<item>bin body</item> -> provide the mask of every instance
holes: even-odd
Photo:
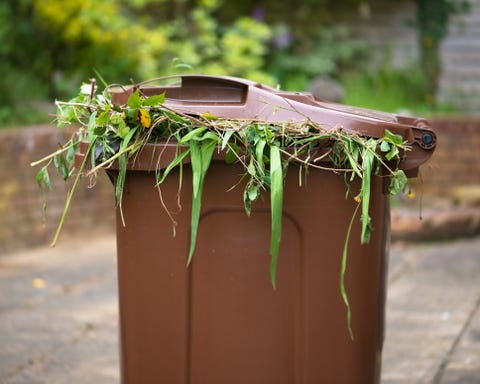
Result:
[[[179,169],[172,171],[161,187],[161,193],[154,187],[156,167],[164,168],[172,161],[175,145],[147,144],[129,163],[121,205],[117,211],[117,226],[121,359],[121,375],[123,384],[260,384],[379,383],[384,326],[389,229],[389,198],[383,194],[385,178],[373,177],[371,189],[370,213],[373,230],[369,244],[360,245],[360,216],[355,219],[350,238],[345,285],[351,307],[354,340],[350,338],[347,322],[347,310],[340,293],[340,276],[342,255],[349,224],[357,204],[351,197],[346,198],[346,186],[343,176],[330,171],[310,168],[301,188],[298,182],[298,169],[291,163],[285,182],[283,209],[283,227],[277,271],[277,288],[273,289],[269,279],[270,206],[267,195],[255,203],[250,218],[244,213],[243,186],[237,184],[245,170],[239,165],[227,165],[217,153],[209,169],[204,186],[196,248],[192,263],[186,266],[190,240],[190,224],[192,188],[190,167],[185,165],[180,199],[182,207],[178,208]],[[341,129],[352,134],[380,139],[388,131],[401,136],[411,148],[407,155],[402,153],[398,166],[410,177],[416,176],[419,166],[429,159],[436,145],[436,135],[426,120],[334,104],[305,93],[285,92],[243,79],[182,74],[179,81],[160,86],[145,85],[111,88],[112,103],[123,106],[137,89],[146,97],[164,93],[166,105],[181,113],[204,118],[206,114],[227,119],[303,123],[307,120],[316,121],[325,130]],[[357,180],[351,186],[350,196],[355,196],[360,188]],[[174,238],[172,218],[178,223]],[[106,170],[115,179],[115,169]]]
[[[342,253],[348,226],[356,205],[352,198],[345,199],[346,186],[342,175],[315,169],[310,170],[303,186],[299,187],[297,167],[290,165],[285,184],[282,237],[278,263],[277,288],[273,290],[269,277],[270,210],[268,196],[253,205],[251,217],[246,216],[243,204],[243,189],[241,185],[229,191],[238,181],[243,169],[236,165],[228,165],[218,159],[212,162],[205,181],[196,249],[191,265],[186,267],[190,235],[191,191],[191,173],[188,165],[183,168],[183,184],[180,195],[181,211],[177,207],[178,170],[171,173],[161,188],[162,200],[154,184],[150,153],[145,153],[145,167],[140,160],[127,173],[121,209],[125,224],[117,217],[118,264],[122,382],[130,384],[162,383],[175,384],[258,384],[379,383],[384,327],[386,270],[389,235],[389,200],[382,192],[382,179],[373,178],[371,198],[372,236],[369,244],[360,245],[360,219],[356,218],[351,234],[345,283],[352,310],[353,340],[349,337],[346,308],[340,293],[340,273]],[[177,222],[176,237],[172,235],[172,222],[163,205],[169,208]],[[160,147],[152,153],[161,153]]]

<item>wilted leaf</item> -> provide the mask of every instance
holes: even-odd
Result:
[[[244,200],[244,208],[247,215],[248,216],[252,215],[251,214],[251,201],[248,194],[248,190],[246,189],[245,188],[243,196]]]
[[[251,201],[255,201],[257,198],[259,194],[259,185],[255,183],[251,183],[248,187],[247,189],[248,197]]]
[[[47,166],[43,166],[39,171],[36,176],[36,180],[37,184],[41,187],[46,186],[48,189],[52,190],[52,186],[51,184]]]
[[[63,180],[67,180],[69,176],[70,172],[67,163],[63,154],[58,154],[58,155],[54,157],[54,164],[57,171],[62,178]]]
[[[395,195],[405,189],[408,183],[408,179],[405,174],[403,170],[397,169],[399,170],[394,171],[390,178],[389,192],[391,195]]]
[[[65,158],[68,164],[73,164],[77,150],[77,144],[73,145],[67,150]]]

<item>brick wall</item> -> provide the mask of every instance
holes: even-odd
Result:
[[[421,168],[421,179],[423,179],[423,187],[426,193],[446,197],[450,196],[454,188],[459,186],[476,185],[480,185],[480,116],[475,117],[447,117],[430,119],[437,133],[438,139],[438,143],[435,151],[429,162]],[[420,184],[420,178],[412,182],[418,187]]]
[[[349,12],[340,17],[345,17],[345,22],[352,31],[352,35],[367,40],[371,48],[369,52],[369,59],[373,65],[381,64],[387,57],[392,61],[388,64],[401,68],[414,63],[418,58],[419,53],[417,31],[415,27],[416,10],[415,6],[415,2],[411,0],[390,2],[382,0],[369,0],[361,3],[360,8],[351,7]]]
[[[8,130],[0,130],[0,254],[26,247],[49,244],[52,239],[64,205],[65,197],[70,185],[57,176],[55,172],[51,172],[53,192],[48,191],[45,195],[47,203],[47,220],[44,226],[42,222],[42,209],[44,196],[35,181],[35,174],[40,168],[32,168],[29,164],[33,161],[37,160],[48,154],[58,146],[68,136],[68,132],[61,132],[51,125]],[[87,180],[83,180],[73,200],[70,213],[67,218],[62,236],[70,236],[80,233],[104,231],[114,231],[114,205],[112,188],[105,175],[101,175],[95,189],[89,189]]]
[[[47,202],[47,223],[42,225],[42,211],[43,197],[35,181],[35,174],[39,168],[32,169],[29,164],[51,152],[69,133],[59,132],[54,126],[37,126],[15,130],[0,130],[0,254],[26,247],[49,244],[52,238],[62,211],[69,185],[52,173],[53,191],[46,194]],[[422,178],[425,193],[441,196],[448,196],[454,186],[480,184],[480,117],[450,117],[431,119],[438,135],[438,146],[431,160],[420,169],[422,177],[413,181],[414,186],[419,190]],[[77,191],[64,227],[63,238],[80,234],[87,239],[89,234],[114,230],[114,209],[113,188],[104,174],[100,174],[95,189],[88,188],[88,180],[83,180]]]

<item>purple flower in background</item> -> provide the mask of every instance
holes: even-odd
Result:
[[[292,44],[293,40],[293,35],[288,31],[286,31],[282,33],[277,35],[273,38],[273,46],[277,49],[281,49],[287,47]]]
[[[258,21],[264,21],[264,10],[261,6],[257,6],[253,11],[252,14],[252,18]]]

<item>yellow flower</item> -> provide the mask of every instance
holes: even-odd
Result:
[[[148,111],[140,108],[138,117],[142,126],[145,128],[149,128],[151,124],[151,117]]]
[[[208,120],[217,120],[218,118],[218,117],[213,115],[208,112],[205,113],[201,115],[203,116],[203,117]]]
[[[361,202],[361,197],[362,196],[358,195],[353,198],[357,203],[359,203]]]
[[[414,199],[416,196],[416,194],[412,191],[410,191],[404,196],[408,199]]]

